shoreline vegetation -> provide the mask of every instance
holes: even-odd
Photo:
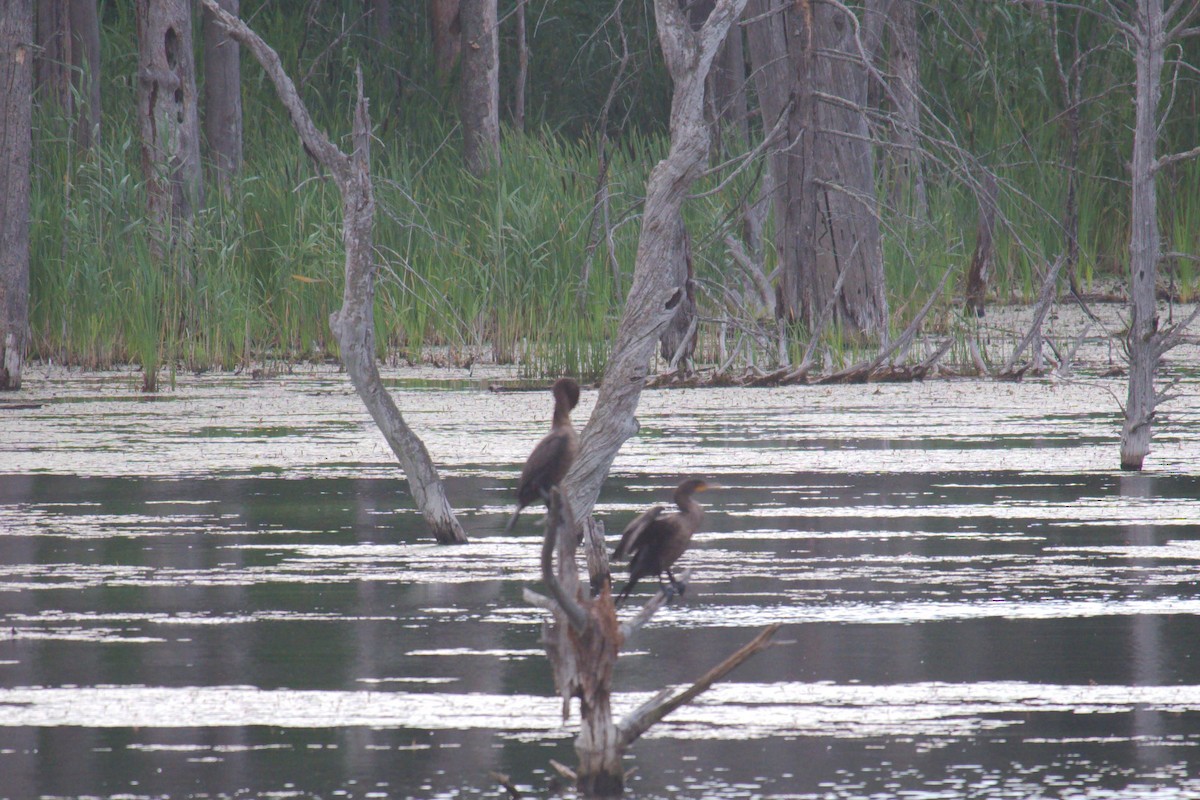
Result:
[[[462,166],[452,87],[435,83],[423,19],[402,20],[402,47],[378,48],[359,27],[342,31],[337,48],[304,51],[306,20],[266,4],[253,13],[255,25],[301,78],[301,90],[319,125],[338,141],[347,134],[353,67],[363,63],[375,126],[372,162],[378,206],[374,229],[380,274],[375,301],[377,357],[385,365],[439,359],[452,366],[480,359],[515,365],[526,379],[570,374],[588,382],[601,376],[632,278],[646,177],[665,152],[664,116],[670,89],[651,28],[628,27],[641,73],[619,96],[606,130],[595,131],[597,102],[619,71],[598,42],[579,52],[551,19],[532,36],[533,84],[547,87],[531,108],[527,130],[505,129],[498,165],[480,178]],[[136,363],[145,370],[253,370],[257,364],[332,360],[339,355],[327,319],[340,303],[342,258],[338,191],[299,145],[257,64],[244,57],[245,163],[228,196],[212,187],[195,220],[184,283],[154,257],[133,103],[136,54],[133,14],[121,4],[107,4],[102,22],[104,132],[99,144],[81,151],[67,122],[46,104],[35,108],[29,360],[93,369]],[[994,174],[998,192],[987,303],[1036,302],[1057,254],[1067,250],[1063,217],[1070,198],[1078,221],[1078,261],[1056,279],[1056,314],[1072,305],[1071,284],[1086,298],[1122,298],[1127,290],[1131,65],[1127,53],[1107,49],[1093,53],[1086,80],[1106,89],[1078,109],[1084,126],[1069,168],[1053,76],[1022,68],[1022,61],[1054,62],[1050,37],[1018,9],[973,8],[938,20],[923,58],[925,102],[957,149],[925,152],[925,212],[893,194],[887,159],[881,154],[878,192],[890,340],[901,335],[932,299],[921,335],[955,338],[943,364],[965,363],[976,322],[961,313],[980,215],[979,174]],[[777,321],[767,287],[777,264],[770,213],[756,236],[758,276],[749,274],[727,242],[742,236],[747,207],[763,202],[764,169],[731,166],[749,147],[728,132],[683,210],[694,263],[701,363],[747,374],[801,368],[810,356],[814,374],[831,373],[879,353],[879,341],[862,341],[832,322],[815,331]],[[1200,294],[1200,263],[1191,256],[1200,240],[1200,163],[1181,160],[1159,173],[1164,251],[1160,293],[1190,303]],[[1194,143],[1198,116],[1182,114],[1163,129],[1163,152]],[[987,21],[993,36],[984,44],[954,28]],[[1196,94],[1185,81],[1177,103],[1193,106]],[[602,162],[607,202],[595,203]],[[879,120],[880,154],[887,153],[885,116]],[[332,15],[314,24],[336,30]]]
[[[1036,310],[1031,304],[993,306],[984,319],[973,321],[954,313],[950,325],[930,323],[930,331],[918,335],[906,356],[881,365],[874,374],[842,374],[875,352],[847,349],[800,376],[791,368],[776,369],[769,363],[720,363],[717,359],[719,343],[708,337],[700,338],[693,370],[672,369],[660,355],[656,355],[647,384],[648,389],[695,388],[769,388],[779,386],[974,378],[1015,381],[1040,378],[1061,382],[1125,376],[1127,369],[1122,346],[1123,326],[1127,325],[1126,306],[1117,299],[1093,298],[1086,313],[1072,298],[1061,298],[1045,322],[1042,368],[1034,370],[1031,357],[1022,358],[1017,369],[1004,372],[1003,366],[1032,323]],[[427,381],[431,384],[476,385],[494,392],[545,391],[547,378],[530,374],[519,362],[497,362],[492,346],[468,347],[426,345],[420,353],[389,357],[380,363],[390,374],[385,382],[399,380]],[[287,359],[268,355],[248,363],[239,363],[230,368],[187,369],[182,363],[163,364],[163,389],[173,386],[178,375],[187,375],[265,380],[316,370],[342,371],[337,358]],[[29,363],[31,388],[38,377],[63,371],[92,376],[127,376],[135,390],[140,392],[142,367],[135,363],[116,363],[97,368],[40,360]],[[1200,334],[1190,335],[1163,360],[1162,375],[1167,381],[1180,375],[1200,376]],[[1185,319],[1197,304],[1160,302],[1162,319]],[[925,368],[918,368],[949,339],[953,344]],[[986,369],[982,370],[972,354],[972,341]],[[591,389],[598,383],[599,375],[584,382]]]

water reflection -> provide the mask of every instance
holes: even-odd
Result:
[[[1193,762],[1200,739],[1200,587],[1200,477],[1190,468],[1130,477],[1096,468],[1096,447],[1111,447],[1110,415],[1081,404],[1051,417],[1008,398],[979,423],[933,419],[915,404],[929,388],[889,389],[881,396],[760,392],[730,412],[728,395],[691,391],[646,398],[642,439],[630,445],[597,508],[614,531],[688,472],[720,475],[707,525],[687,555],[693,589],[636,638],[617,669],[618,705],[627,709],[667,683],[685,684],[772,621],[786,621],[785,645],[771,649],[634,747],[632,787],[644,797],[1040,797],[1183,796],[1200,793]],[[21,441],[42,448],[44,473],[0,476],[0,797],[505,796],[486,776],[495,769],[540,792],[552,783],[548,759],[574,760],[538,641],[539,613],[523,604],[520,589],[537,582],[535,513],[511,536],[499,536],[520,456],[532,442],[509,442],[526,398],[413,390],[436,443],[458,443],[447,487],[475,541],[465,548],[440,549],[423,541],[405,489],[363,423],[335,417],[350,405],[340,383],[320,378],[274,387],[245,386],[248,414],[206,382],[167,402],[112,410],[102,464],[72,432],[86,396],[29,412]],[[466,433],[443,421],[443,406],[482,408]],[[298,401],[310,395],[332,403],[333,422]],[[1181,427],[1165,447],[1195,448],[1195,434]],[[219,454],[178,469],[191,455],[211,446]]]

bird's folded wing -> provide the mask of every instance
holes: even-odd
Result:
[[[661,513],[665,507],[658,505],[647,510],[630,522],[623,532],[621,540],[613,554],[613,559],[620,559],[628,557],[639,548],[639,538],[642,534]]]

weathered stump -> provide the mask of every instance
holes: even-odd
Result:
[[[578,791],[585,797],[608,798],[624,794],[623,754],[634,741],[672,710],[687,703],[756,652],[766,647],[779,626],[774,624],[686,689],[678,692],[664,691],[617,723],[611,711],[612,677],[619,652],[626,639],[646,622],[667,600],[665,592],[654,595],[634,617],[620,624],[612,598],[602,525],[586,524],[585,552],[593,585],[600,587],[592,593],[581,580],[575,550],[580,538],[578,524],[565,498],[556,487],[551,494],[541,555],[541,575],[550,597],[525,589],[525,600],[552,613],[552,619],[543,624],[543,642],[552,666],[556,686],[563,701],[564,720],[568,717],[572,698],[579,700],[580,730],[574,743],[579,763],[574,773]]]

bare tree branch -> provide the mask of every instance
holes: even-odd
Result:
[[[541,576],[552,597],[568,620],[573,631],[582,632],[589,624],[589,615],[564,588],[555,573],[553,566],[553,553],[561,540],[570,540],[570,547],[574,549],[576,537],[569,536],[574,521],[564,511],[564,506],[569,507],[566,500],[556,486],[551,491],[541,554]]]
[[[1154,167],[1155,171],[1159,171],[1168,166],[1178,162],[1192,159],[1200,155],[1200,145],[1187,151],[1161,156],[1156,161]]]
[[[629,714],[618,725],[619,747],[627,747],[653,725],[679,707],[689,702],[753,655],[770,646],[771,640],[782,624],[776,623],[765,628],[752,640],[706,673],[688,688],[668,698],[665,690],[650,701]]]
[[[621,623],[620,630],[623,639],[628,640],[649,621],[658,610],[669,601],[669,596],[665,591],[659,591],[653,595],[634,616]],[[677,580],[680,584],[686,586],[690,579],[692,569],[688,567],[680,574]]]
[[[272,81],[296,129],[308,149],[333,176],[342,198],[342,237],[345,254],[343,302],[341,308],[330,316],[330,326],[338,342],[342,361],[358,395],[402,465],[413,497],[436,541],[445,544],[467,542],[467,538],[450,505],[432,459],[419,437],[409,428],[391,395],[383,387],[376,362],[373,303],[377,273],[373,240],[375,198],[370,173],[370,122],[361,69],[356,70],[357,96],[354,111],[351,156],[344,153],[316,127],[294,85],[284,71],[278,54],[241,20],[223,10],[214,0],[201,0],[215,20],[256,57]]]
[[[1036,306],[1034,317],[1026,334],[1000,370],[1002,374],[1010,373],[1023,352],[1039,334],[1046,315],[1055,296],[1057,278],[1065,259],[1061,254],[1055,261],[1048,273],[1043,283]]]

